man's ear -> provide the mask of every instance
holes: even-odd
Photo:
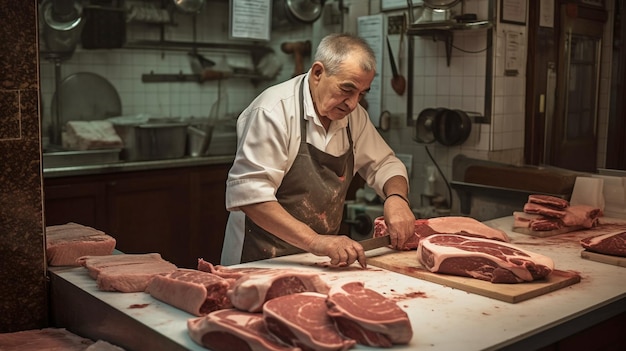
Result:
[[[321,77],[324,71],[324,67],[322,63],[318,61],[317,61],[313,63],[311,70],[312,75],[315,79],[319,80]]]

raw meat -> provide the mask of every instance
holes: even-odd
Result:
[[[626,231],[620,231],[596,236],[595,236],[582,239],[580,243],[583,247],[589,251],[595,252],[608,255],[626,257]]]
[[[557,209],[544,205],[528,202],[523,206],[523,211],[527,213],[543,215],[543,216],[555,218],[563,218],[566,214],[565,209]]]
[[[266,330],[262,314],[246,312],[233,309],[225,309],[213,312],[203,317],[194,318],[187,320],[187,325],[188,333],[193,341],[204,347],[214,351],[227,351],[238,350],[261,351],[299,351],[300,349],[295,347],[289,346],[277,339]]]
[[[9,333],[0,333],[0,350],[5,351],[26,351],[30,350],[67,351],[82,351],[94,343],[92,340],[78,336],[70,332],[63,328],[44,328],[46,329],[31,330]]]
[[[345,338],[339,333],[329,315],[326,303],[327,295],[311,292],[304,292],[278,297],[267,302],[263,308],[263,316],[267,330],[279,339],[286,343],[300,348],[304,351],[324,351],[347,350],[356,344],[355,340]]]
[[[77,261],[79,257],[87,255],[111,255],[116,245],[116,240],[112,237],[99,230],[79,224],[70,222],[66,224],[46,227],[46,251],[47,261],[50,266],[81,266]]]
[[[566,214],[562,219],[565,226],[581,226],[585,228],[591,228],[597,225],[599,218],[601,212],[599,208],[595,208],[591,206],[585,205],[573,205],[565,208]]]
[[[421,225],[416,228],[416,235],[422,240],[425,238],[435,234],[455,234],[473,237],[489,239],[505,242],[511,241],[510,240],[504,231],[490,227],[479,221],[470,217],[456,216],[446,216],[444,217],[437,217],[428,219],[426,223]]]
[[[68,121],[66,124],[66,130],[62,135],[62,143],[65,148],[72,150],[110,149],[120,149],[124,147],[123,141],[114,129],[112,122],[101,120],[95,120],[93,121]]]
[[[260,312],[265,302],[278,297],[291,294],[303,292],[310,292],[327,293],[330,287],[323,281],[319,277],[318,273],[301,271],[290,269],[268,269],[266,270],[250,272],[235,282],[228,291],[228,296],[232,302],[233,306],[241,310],[252,312]]]
[[[99,289],[105,291],[134,292],[144,292],[150,280],[154,275],[170,273],[178,269],[175,265],[163,259],[159,253],[150,253],[148,254],[122,254],[102,256],[84,256],[79,259],[80,264],[88,269],[89,274],[96,282]]]
[[[353,282],[342,285],[332,286],[328,294],[327,303],[329,309],[328,314],[333,320],[340,333],[349,338],[354,339],[360,344],[376,347],[391,347],[395,344],[408,344],[412,337],[413,333],[410,321],[406,313],[395,302],[372,290],[365,288],[362,282]]]
[[[206,261],[199,257],[197,269],[201,271],[208,272],[219,276],[223,278],[231,280],[235,280],[240,278],[249,273],[263,271],[268,270],[267,268],[249,267],[231,268],[219,265],[214,265]]]
[[[230,284],[225,279],[207,272],[203,272],[196,270],[180,268],[170,273],[153,275],[145,291],[155,298],[194,315],[201,316],[220,309],[231,308],[232,306],[226,294]]]
[[[554,269],[554,264],[551,258],[518,248],[511,244],[487,239],[475,238],[465,236],[438,234],[421,240],[417,252],[418,260],[427,269],[432,272],[471,277],[496,283],[514,283],[527,282],[546,278]]]
[[[531,194],[528,198],[528,203],[534,203],[551,207],[557,209],[564,209],[570,205],[568,201],[564,199],[558,197],[547,195],[535,194]]]
[[[557,218],[546,217],[538,214],[533,214],[522,212],[516,211],[513,213],[514,217],[514,228],[528,228],[535,231],[542,231],[555,230],[560,229],[564,227],[563,221]]]

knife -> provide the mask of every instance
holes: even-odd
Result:
[[[385,247],[391,245],[390,235],[383,235],[385,236],[381,236],[360,241],[359,242],[362,246],[364,250],[365,251],[366,251],[382,247]]]

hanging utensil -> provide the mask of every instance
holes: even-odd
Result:
[[[402,96],[406,88],[406,79],[401,75],[399,73],[397,69],[392,49],[388,37],[387,39],[387,43],[392,71],[393,76],[391,81],[391,85],[393,89],[398,95]]]

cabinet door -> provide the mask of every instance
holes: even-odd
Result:
[[[107,204],[110,233],[117,241],[116,248],[125,253],[160,253],[163,258],[181,267],[187,268],[189,243],[189,206],[188,177],[184,171],[171,170],[162,172],[140,172],[121,175],[116,179],[107,183]]]
[[[215,264],[219,264],[224,237],[224,233],[228,216],[228,212],[225,207],[225,195],[227,174],[230,167],[228,164],[199,168],[191,173],[191,202],[193,205],[191,209],[191,231],[190,240],[193,244],[190,250],[192,256],[196,258],[201,258]]]
[[[106,190],[104,182],[91,182],[83,183],[65,179],[44,179],[44,209],[46,226],[64,224],[69,222],[73,222],[98,229],[107,232],[106,219],[105,192]]]

